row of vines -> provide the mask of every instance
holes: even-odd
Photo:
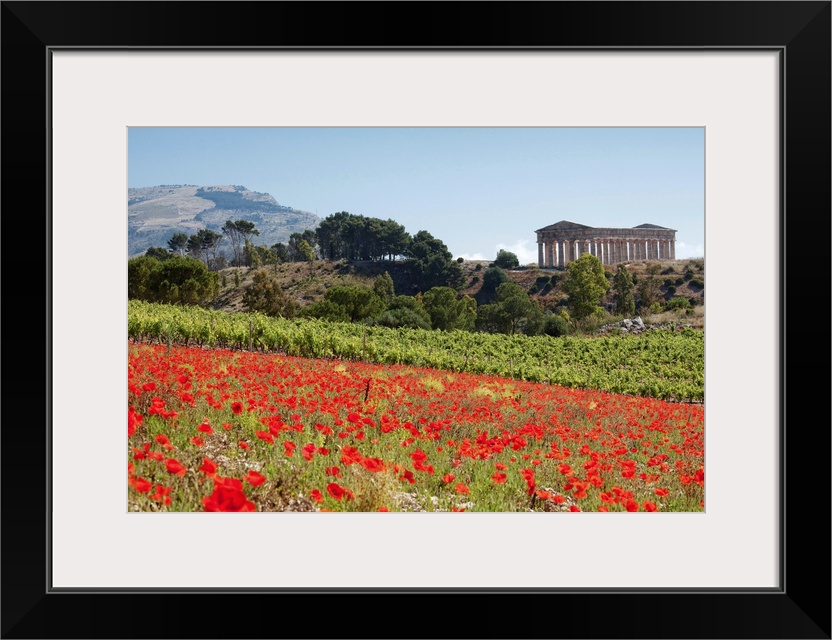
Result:
[[[382,364],[401,364],[455,371],[504,376],[529,381],[685,402],[704,401],[704,334],[699,331],[652,330],[639,336],[623,335],[585,338],[491,334],[459,331],[447,332],[402,328],[394,329],[308,319],[287,320],[254,313],[230,313],[199,308],[147,303],[131,299],[128,308],[128,338],[136,342],[153,342],[286,353],[293,356],[358,360]]]

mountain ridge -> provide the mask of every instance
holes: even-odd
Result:
[[[133,257],[141,254],[152,246],[165,247],[174,233],[196,234],[200,229],[209,229],[219,233],[227,220],[246,220],[254,223],[259,233],[255,243],[270,246],[278,242],[286,243],[292,233],[314,229],[321,220],[316,214],[280,204],[271,194],[249,190],[243,185],[183,185],[179,184],[128,188],[128,256]]]

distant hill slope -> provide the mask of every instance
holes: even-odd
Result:
[[[289,262],[267,267],[270,274],[276,277],[280,286],[300,308],[323,299],[327,289],[340,285],[354,285],[371,288],[376,277],[387,271],[393,280],[396,295],[412,295],[416,293],[415,282],[404,261],[355,262],[318,260],[312,263]],[[660,260],[661,273],[655,277],[662,283],[668,280],[676,283],[672,294],[663,283],[659,295],[666,300],[676,296],[695,299],[695,316],[685,318],[685,322],[692,322],[694,327],[702,328],[704,320],[704,259],[692,260]],[[567,296],[563,289],[564,269],[543,269],[530,265],[506,271],[507,278],[520,286],[547,309],[554,310],[565,304]],[[222,283],[220,295],[210,304],[211,308],[231,312],[246,310],[242,302],[244,290],[252,284],[254,270],[243,268],[228,268],[221,271]],[[461,264],[467,283],[458,293],[473,297],[479,305],[494,302],[494,292],[483,289],[484,274],[491,261],[465,261]],[[628,263],[628,272],[639,278],[647,277],[647,261]],[[671,311],[655,321],[677,320],[680,316]],[[614,292],[610,289],[604,303],[612,308]],[[684,274],[689,268],[697,279],[685,280]],[[237,285],[235,274],[241,279]]]
[[[220,233],[225,221],[243,219],[254,223],[261,234],[254,240],[258,244],[270,246],[278,242],[286,242],[292,233],[315,228],[321,219],[316,214],[281,205],[269,194],[256,192],[239,185],[220,185],[208,186],[186,185],[163,185],[128,189],[128,253],[130,257],[140,254],[151,246],[166,247],[167,242],[174,233],[195,234],[199,229],[206,228]]]

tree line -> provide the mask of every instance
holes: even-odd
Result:
[[[260,234],[254,223],[246,220],[227,221],[218,233],[208,229],[201,229],[195,234],[176,233],[167,241],[167,247],[150,247],[143,256],[163,261],[175,256],[190,257],[204,263],[209,271],[217,271],[230,266],[254,268],[288,262],[312,262],[318,259],[341,260],[368,260],[372,261],[404,259],[419,288],[424,291],[435,286],[446,286],[459,290],[465,283],[461,266],[455,262],[445,243],[423,229],[411,237],[402,225],[393,221],[357,215],[342,211],[330,215],[322,221],[316,229],[292,233],[286,244],[279,242],[270,247],[254,244],[254,238]]]
[[[494,300],[478,306],[475,299],[457,293],[466,283],[460,261],[455,261],[444,242],[422,229],[411,237],[399,223],[341,212],[326,217],[317,229],[291,234],[287,244],[277,243],[269,247],[252,243],[259,232],[252,221],[228,220],[218,233],[204,228],[190,236],[178,232],[169,239],[167,248],[150,248],[144,255],[128,261],[129,298],[177,304],[205,304],[220,293],[217,270],[229,265],[255,268],[252,284],[244,291],[243,302],[247,309],[281,317],[308,317],[388,326],[534,335],[562,335],[609,318],[601,304],[612,288],[615,313],[626,317],[635,313],[635,292],[639,293],[641,306],[648,306],[656,300],[660,285],[654,272],[637,283],[622,263],[614,274],[606,271],[598,258],[586,253],[568,265],[563,282],[566,305],[556,310],[547,309],[527,291],[509,280],[505,270],[520,266],[516,255],[503,249],[483,275],[483,289]],[[287,296],[276,277],[263,267],[284,262],[314,261],[323,258],[333,260],[391,260],[403,258],[419,292],[415,295],[396,295],[388,272],[376,278],[372,288],[356,286],[335,286],[327,290],[323,299],[301,309]],[[551,288],[552,277],[545,277],[547,287]]]

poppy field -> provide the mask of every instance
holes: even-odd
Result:
[[[490,376],[397,365],[388,365],[192,347],[128,343],[128,511],[196,511],[511,512],[530,511],[691,512],[704,510],[704,410],[702,406]]]

